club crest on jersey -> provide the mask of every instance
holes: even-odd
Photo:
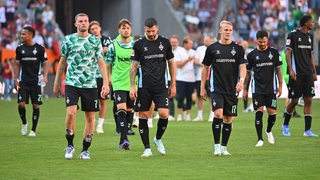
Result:
[[[300,36],[298,39],[299,43],[301,40]]]
[[[258,56],[256,56],[256,60],[260,60],[260,57]]]
[[[236,53],[235,48],[234,50],[234,46],[233,49],[231,52],[232,55],[234,56]]]
[[[162,51],[164,49],[164,45],[163,47],[162,42],[160,42],[159,49]]]
[[[217,49],[216,54],[221,54],[219,49],[218,51]]]
[[[33,53],[35,56],[37,53],[37,52],[36,48],[34,48]]]
[[[24,54],[25,54],[25,51],[23,49],[21,53]]]
[[[272,60],[273,56],[270,51],[268,56],[270,60],[271,58]]]
[[[148,51],[148,48],[146,47],[144,47],[144,51]]]

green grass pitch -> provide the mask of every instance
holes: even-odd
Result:
[[[65,105],[63,99],[50,98],[44,100],[44,104],[40,108],[40,118],[36,137],[21,136],[21,121],[18,115],[16,99],[10,102],[0,101],[0,179],[142,179],[249,179],[320,179],[320,138],[303,137],[304,125],[304,118],[293,118],[290,123],[291,137],[283,137],[281,133],[281,126],[283,119],[284,100],[282,98],[278,103],[278,109],[277,120],[273,130],[276,142],[273,146],[268,143],[264,132],[265,145],[259,148],[255,147],[257,140],[254,124],[254,113],[242,113],[242,99],[239,99],[238,117],[234,120],[232,133],[228,145],[228,149],[232,156],[213,157],[213,139],[211,129],[211,124],[207,120],[209,112],[209,104],[206,100],[204,114],[205,120],[201,122],[169,122],[168,128],[163,138],[167,153],[164,157],[159,154],[152,142],[156,129],[157,120],[153,121],[154,127],[150,131],[150,138],[153,157],[147,158],[140,157],[143,151],[143,146],[137,129],[133,128],[137,135],[129,136],[131,151],[125,151],[118,149],[119,136],[115,134],[115,126],[111,111],[112,107],[111,101],[108,102],[106,121],[104,125],[105,134],[95,134],[90,150],[91,160],[85,161],[77,158],[82,148],[82,133],[84,126],[84,113],[78,110],[74,143],[76,150],[75,157],[71,160],[64,160],[65,147],[67,143],[65,139]],[[313,120],[312,129],[314,133],[320,134],[320,115],[319,110],[320,102],[317,98],[313,103]],[[31,129],[31,105],[27,105],[27,118]],[[192,119],[197,115],[196,106],[192,106]],[[264,128],[266,127],[267,117],[266,111],[263,118]],[[303,114],[302,108],[298,106],[298,113]]]

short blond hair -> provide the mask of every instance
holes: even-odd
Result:
[[[221,29],[223,24],[227,24],[233,26],[231,22],[230,21],[222,20],[220,23],[219,27],[220,27]]]

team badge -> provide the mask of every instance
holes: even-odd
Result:
[[[231,52],[232,55],[234,56],[236,53],[235,48],[234,50],[234,46],[233,49]]]
[[[270,60],[271,58],[272,60],[273,56],[270,51],[268,56]]]
[[[144,47],[144,51],[148,51],[148,48],[146,47]]]
[[[256,60],[260,60],[260,57],[258,56],[256,56]]]
[[[35,56],[37,53],[37,52],[36,48],[34,48],[33,53]]]
[[[216,54],[221,54],[220,51],[221,50],[217,50]]]
[[[160,42],[159,49],[162,51],[164,49],[164,45],[163,47],[162,42]]]

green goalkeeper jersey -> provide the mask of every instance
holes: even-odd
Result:
[[[80,88],[97,88],[96,82],[95,75],[97,67],[98,69],[97,61],[99,58],[103,58],[101,42],[100,39],[95,36],[90,34],[86,37],[80,37],[75,33],[73,34],[67,35],[64,39],[62,43],[61,52],[61,56],[66,57],[67,60],[66,85],[68,85]]]

